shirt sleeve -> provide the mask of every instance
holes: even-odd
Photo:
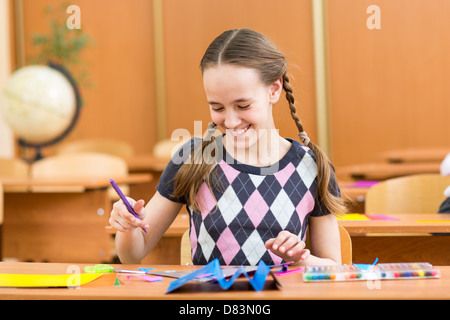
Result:
[[[178,198],[173,197],[174,189],[175,188],[174,181],[175,177],[177,173],[181,167],[190,157],[191,151],[197,143],[197,140],[201,141],[201,139],[193,138],[184,144],[177,150],[168,163],[160,177],[156,190],[163,196],[168,199],[175,202],[186,204],[186,200],[184,197]]]

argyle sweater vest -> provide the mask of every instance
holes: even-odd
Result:
[[[318,198],[317,187],[317,168],[313,151],[294,140],[288,139],[292,145],[286,155],[277,163],[269,167],[255,167],[240,163],[230,157],[221,143],[221,135],[216,140],[222,153],[213,168],[211,176],[216,181],[211,181],[212,193],[204,181],[197,193],[197,198],[201,204],[201,212],[195,212],[192,207],[187,207],[190,214],[190,235],[193,264],[206,264],[216,258],[224,265],[255,265],[261,260],[270,265],[282,263],[282,259],[265,248],[265,243],[268,239],[276,237],[281,230],[286,230],[298,236],[300,240],[305,240],[309,216],[321,216],[329,213]],[[160,194],[172,201],[186,203],[186,199],[174,199],[171,195],[173,191],[173,179],[182,163],[173,157],[161,176],[157,189]],[[339,189],[333,175],[330,189],[339,196]],[[200,139],[194,138],[184,146],[194,146]],[[187,157],[180,150],[177,156],[185,160]]]

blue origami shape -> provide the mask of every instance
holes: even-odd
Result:
[[[254,290],[259,291],[263,289],[267,276],[270,272],[270,268],[262,261],[260,261],[254,273],[253,278],[250,277],[243,266],[240,266],[234,274],[227,281],[217,258],[203,267],[181,278],[174,280],[170,283],[166,293],[169,293],[184,285],[189,281],[198,279],[206,276],[212,278],[217,281],[221,288],[225,290],[229,289],[238,277],[242,275],[245,275],[254,289]]]

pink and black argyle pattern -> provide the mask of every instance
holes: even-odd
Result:
[[[268,265],[283,263],[282,259],[265,248],[265,243],[268,239],[276,237],[280,231],[285,230],[297,235],[300,239],[305,240],[309,215],[316,216],[330,213],[319,204],[317,193],[317,168],[312,151],[295,140],[287,139],[293,143],[287,154],[274,166],[274,170],[266,170],[229,160],[229,156],[223,148],[225,156],[214,166],[212,178],[219,181],[213,181],[213,195],[205,182],[200,188],[196,196],[202,204],[200,212],[193,212],[193,208],[188,208],[190,215],[190,235],[193,263],[203,265],[217,258],[222,265],[256,265],[261,259]],[[171,199],[170,192],[174,187],[169,185],[179,166],[172,163],[166,169],[157,188],[160,193],[171,200],[182,201],[182,199]]]

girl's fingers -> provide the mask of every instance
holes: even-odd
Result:
[[[145,201],[143,200],[138,200],[134,205],[133,207],[134,211],[138,214],[141,220],[145,217],[144,211],[143,210],[145,203]]]
[[[122,231],[127,231],[139,227],[145,228],[148,227],[141,219],[137,218],[129,212],[123,202],[120,200],[113,204],[113,209],[110,216],[110,221],[111,226],[117,230]],[[143,218],[145,215],[144,205],[144,201],[142,200],[137,201],[137,202],[130,198],[127,199],[133,207],[134,211],[139,214],[139,216]]]
[[[291,261],[292,260],[296,262],[301,260],[305,260],[309,257],[310,253],[309,249],[305,249],[305,243],[299,239],[296,235],[286,231],[282,231],[276,238],[272,238],[268,240],[265,244],[266,248],[270,250],[287,261]]]

